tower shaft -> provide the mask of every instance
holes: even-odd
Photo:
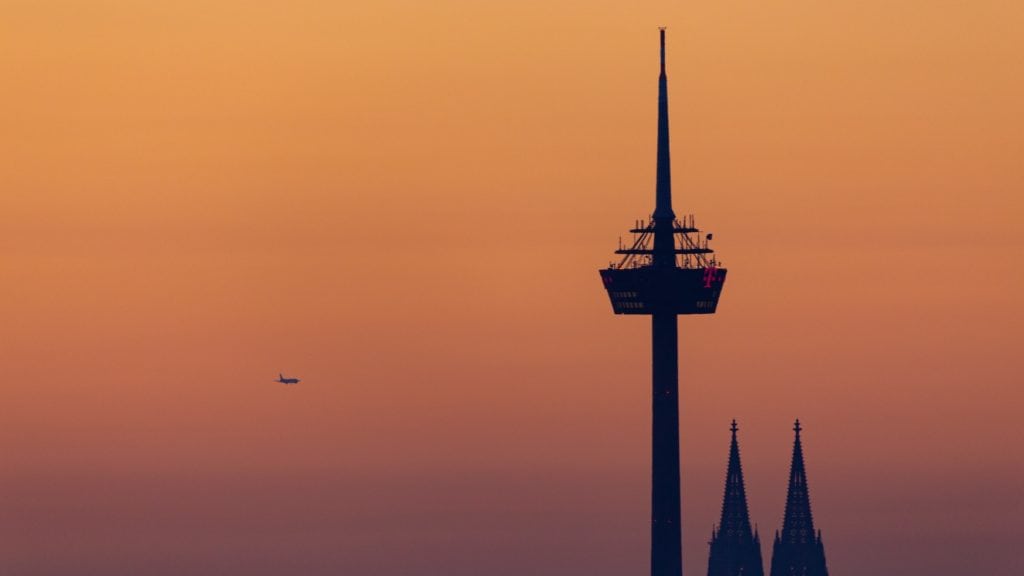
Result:
[[[652,315],[652,530],[651,576],[681,576],[682,570],[678,379],[678,331],[677,314],[673,311],[655,309]],[[655,268],[674,268],[676,264],[673,224],[675,217],[672,208],[668,113],[667,79],[665,67],[665,29],[660,31],[660,58],[656,190],[656,206],[653,214],[654,226],[654,241],[652,262]]]
[[[682,575],[680,467],[679,433],[678,372],[678,332],[676,313],[656,312],[652,315],[652,475],[651,576],[678,576]]]

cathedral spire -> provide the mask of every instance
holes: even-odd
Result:
[[[786,507],[781,537],[784,542],[798,544],[813,541],[815,534],[808,490],[800,433],[802,428],[798,419],[794,426],[795,435]]]
[[[828,576],[820,533],[815,531],[813,523],[800,433],[802,428],[798,419],[794,426],[795,436],[785,514],[781,533],[776,533],[772,556],[771,576],[789,576],[795,574],[810,576]]]
[[[732,434],[720,524],[717,530],[713,533],[709,561],[708,576],[763,576],[763,568],[759,538],[752,532],[746,497],[737,436],[738,427],[734,419],[731,426]]]
[[[738,427],[734,419],[731,426],[732,435],[719,532],[723,536],[727,537],[740,536],[750,536],[752,532],[749,517],[737,437]]]

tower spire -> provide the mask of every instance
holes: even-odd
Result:
[[[763,566],[759,538],[752,532],[747,503],[737,436],[738,427],[734,419],[730,428],[732,434],[720,524],[710,543],[711,547],[708,568],[708,576],[763,576]]]
[[[665,60],[666,62],[665,53],[665,27],[659,27],[660,35],[660,77],[665,77]]]
[[[787,576],[791,574],[804,574],[808,576],[828,576],[820,532],[815,532],[811,510],[802,445],[800,434],[803,429],[797,419],[794,426],[795,436],[784,520],[781,534],[776,533],[772,559],[771,576]]]
[[[660,266],[675,266],[675,253],[673,223],[675,216],[672,206],[668,106],[666,65],[665,28],[660,28],[660,60],[657,145],[656,204],[653,215],[654,225],[654,250],[653,256],[654,264]]]

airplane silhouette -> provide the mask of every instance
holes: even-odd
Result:
[[[286,378],[281,374],[279,372],[279,379],[274,381],[277,382],[290,385],[291,384],[296,384],[300,382],[300,379],[296,378]]]

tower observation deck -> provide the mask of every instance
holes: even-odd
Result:
[[[660,29],[660,58],[656,195],[655,209],[649,220],[637,221],[630,231],[634,236],[631,245],[620,245],[616,253],[622,256],[621,260],[599,271],[615,314],[650,315],[652,319],[652,475],[651,576],[682,576],[680,507],[680,483],[677,314],[714,314],[728,270],[721,268],[709,245],[712,235],[708,233],[702,238],[692,215],[677,219],[672,207],[668,116],[667,79],[665,69],[665,30]]]

